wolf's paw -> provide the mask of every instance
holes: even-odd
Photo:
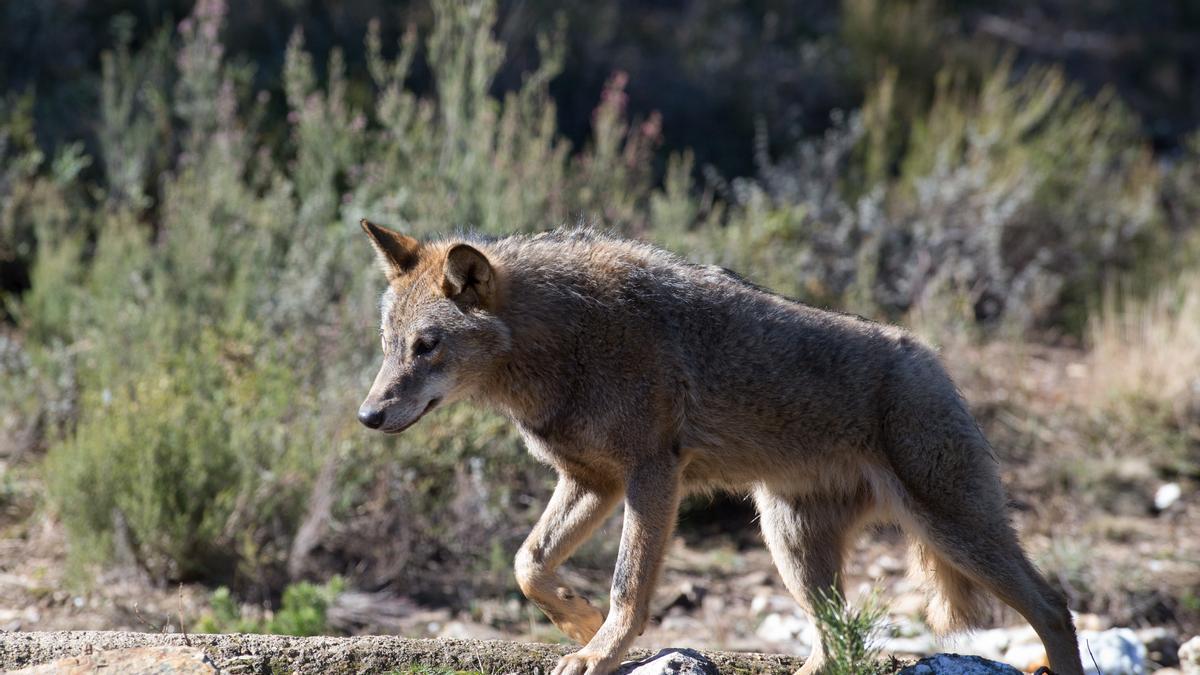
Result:
[[[605,615],[585,598],[574,594],[569,588],[558,588],[556,594],[565,605],[550,614],[551,621],[569,637],[582,645],[586,645],[596,633],[604,622]]]
[[[563,656],[558,662],[552,675],[609,675],[619,664],[617,659],[607,655],[591,651],[585,648],[577,652]]]

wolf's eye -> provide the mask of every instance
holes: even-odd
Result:
[[[436,348],[439,340],[435,337],[423,337],[415,340],[412,347],[412,352],[414,357],[420,357],[429,354]]]

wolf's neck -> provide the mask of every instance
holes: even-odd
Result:
[[[581,378],[586,355],[575,353],[588,342],[584,338],[589,325],[597,320],[595,301],[575,286],[572,279],[527,272],[510,276],[506,281],[509,297],[498,314],[512,333],[509,353],[498,364],[483,392],[484,403],[497,408],[524,424],[537,426],[545,415],[559,407],[567,397],[563,394],[573,382]]]

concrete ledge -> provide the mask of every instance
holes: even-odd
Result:
[[[7,671],[100,651],[152,646],[188,646],[203,650],[222,673],[318,673],[337,675],[356,673],[383,673],[418,666],[447,669],[476,670],[497,675],[511,673],[538,675],[550,672],[560,655],[574,650],[574,646],[458,639],[411,639],[389,636],[331,637],[300,637],[248,634],[154,634],[125,632],[74,631],[63,632],[0,633],[0,670]],[[802,664],[801,658],[750,653],[704,652],[724,674],[790,675]],[[654,653],[637,649],[626,658],[632,661],[650,656]]]

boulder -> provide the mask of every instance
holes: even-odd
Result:
[[[973,656],[953,654],[938,654],[920,660],[915,664],[900,671],[899,675],[1022,675],[1020,671],[1008,665],[977,656]]]
[[[98,672],[119,673],[126,675],[217,675],[219,671],[202,649],[187,647],[159,646],[109,650],[58,659],[54,661],[9,672],[13,675],[87,675]]]

